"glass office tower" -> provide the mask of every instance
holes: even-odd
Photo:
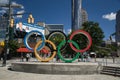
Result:
[[[120,44],[120,9],[117,13],[116,18],[116,42],[119,42]]]
[[[77,30],[81,27],[82,23],[81,10],[82,0],[71,0],[72,2],[72,30]]]
[[[120,9],[117,13],[116,18],[116,37],[115,35],[116,39],[117,46],[120,47]],[[118,47],[117,51],[118,56],[120,57],[120,49]]]

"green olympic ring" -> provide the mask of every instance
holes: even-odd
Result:
[[[77,52],[76,56],[71,59],[70,60],[66,59],[62,56],[60,51],[62,46],[66,43],[65,39],[64,41],[61,42],[58,46],[58,52],[57,53],[60,59],[65,62],[67,63],[71,63],[77,59],[78,59],[79,55],[80,57],[80,52]],[[77,43],[71,40],[69,40],[66,42],[70,43],[74,43],[73,44],[77,49],[79,49],[79,47]]]

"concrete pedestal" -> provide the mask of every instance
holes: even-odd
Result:
[[[73,63],[48,63],[34,62],[16,62],[11,64],[11,69],[15,71],[28,72],[34,73],[47,74],[64,74],[62,75],[66,74],[70,74],[68,75],[73,74],[94,74],[98,72],[97,70],[98,66],[98,64],[96,63],[89,63],[87,62],[83,63],[85,62]]]

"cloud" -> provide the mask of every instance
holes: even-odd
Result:
[[[12,6],[20,6],[20,8],[24,9],[24,6],[13,1],[11,3]],[[0,4],[5,5],[5,4],[9,4],[9,1],[7,0],[0,0]]]
[[[17,13],[17,14],[21,14],[25,12],[24,10],[24,6],[13,1],[11,3],[12,6],[20,6],[20,7],[22,10],[21,11],[15,10],[16,9],[12,8],[12,13],[16,13],[15,11],[17,11]],[[0,14],[6,13],[7,12],[9,8],[7,7],[1,7],[0,10]],[[9,0],[0,0],[0,3],[1,5],[8,4]],[[22,18],[22,15],[17,15],[17,16],[14,17],[18,18]]]
[[[116,13],[111,12],[110,14],[106,14],[101,17],[103,18],[111,21],[116,19]]]
[[[0,10],[0,14],[1,12],[2,14],[7,12],[5,11],[7,10]]]
[[[15,16],[18,18],[22,18],[23,15],[21,15],[25,13],[25,11],[23,10],[19,11],[18,10],[17,14],[22,14],[20,15]]]
[[[68,34],[70,34],[72,30],[71,29],[67,29]]]
[[[24,9],[24,6],[15,2],[10,3],[14,6],[21,6],[22,9]]]
[[[71,29],[66,29],[68,30],[64,30],[65,35],[66,34],[70,34],[71,33]]]
[[[4,4],[8,3],[8,0],[0,0],[0,4]]]
[[[20,11],[18,11],[17,14],[22,14],[26,11],[22,10]]]
[[[18,5],[18,3],[14,2],[12,2],[12,5]]]

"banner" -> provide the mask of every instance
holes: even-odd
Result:
[[[26,33],[37,30],[38,31],[42,33],[44,36],[45,27],[37,25],[38,24],[31,24],[19,22],[19,23],[16,24],[16,30],[15,28],[17,37],[22,37],[23,38],[26,34]]]

